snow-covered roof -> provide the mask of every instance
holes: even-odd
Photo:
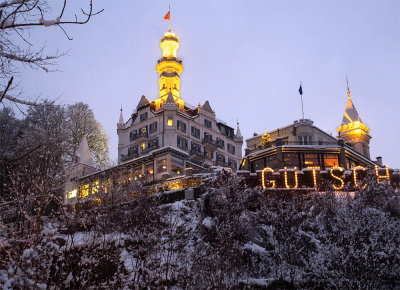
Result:
[[[90,152],[86,136],[83,136],[80,143],[79,147],[76,151],[75,154],[78,158],[77,163],[81,163],[89,166],[94,167],[94,165]]]
[[[361,119],[350,97],[349,96],[348,100],[342,121],[342,125],[347,125],[356,121],[358,121],[362,123]]]

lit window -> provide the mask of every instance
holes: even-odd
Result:
[[[311,154],[305,153],[304,156],[304,163],[306,166],[311,165],[319,165],[318,155],[316,154],[309,153]]]
[[[167,160],[165,159],[161,160],[158,160],[157,163],[157,172],[160,173],[167,171]]]
[[[99,181],[96,181],[92,183],[92,194],[94,194],[98,193],[99,185]]]
[[[167,125],[171,127],[173,126],[173,119],[169,117],[167,121]]]
[[[146,142],[142,142],[141,145],[140,145],[142,150],[145,150],[146,148]]]
[[[83,185],[81,188],[81,197],[83,198],[88,196],[89,192],[89,184],[85,184],[87,185]]]
[[[75,189],[67,193],[67,199],[75,198],[77,195],[77,189]]]

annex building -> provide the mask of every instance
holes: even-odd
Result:
[[[382,158],[378,156],[376,160],[371,160],[369,143],[371,138],[368,127],[362,121],[353,103],[348,89],[348,99],[341,125],[336,129],[338,133],[337,137],[332,136],[315,126],[313,121],[308,119],[302,119],[294,121],[294,123],[287,126],[246,139],[246,155],[241,164],[241,169],[256,172],[267,167],[274,169],[290,168],[305,169],[312,167],[317,167],[323,170],[335,167],[341,167],[345,169],[355,168],[356,166],[373,167],[377,165],[382,168]]]

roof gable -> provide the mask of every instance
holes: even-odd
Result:
[[[149,101],[144,95],[142,95],[140,100],[136,108],[137,109],[138,109],[151,103]]]

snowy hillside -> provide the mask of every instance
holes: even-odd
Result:
[[[400,286],[400,194],[386,185],[380,184],[372,186],[354,196],[337,198],[331,193],[302,195],[292,192],[263,193],[260,188],[249,188],[234,174],[222,172],[205,183],[202,196],[195,200],[184,200],[162,205],[159,198],[144,192],[131,202],[116,202],[99,207],[61,212],[45,219],[40,235],[27,231],[16,230],[8,231],[3,227],[0,233],[0,285],[3,289],[22,288],[54,289],[59,288],[135,288],[172,286],[176,289],[195,288],[263,288],[371,288],[394,288]]]

